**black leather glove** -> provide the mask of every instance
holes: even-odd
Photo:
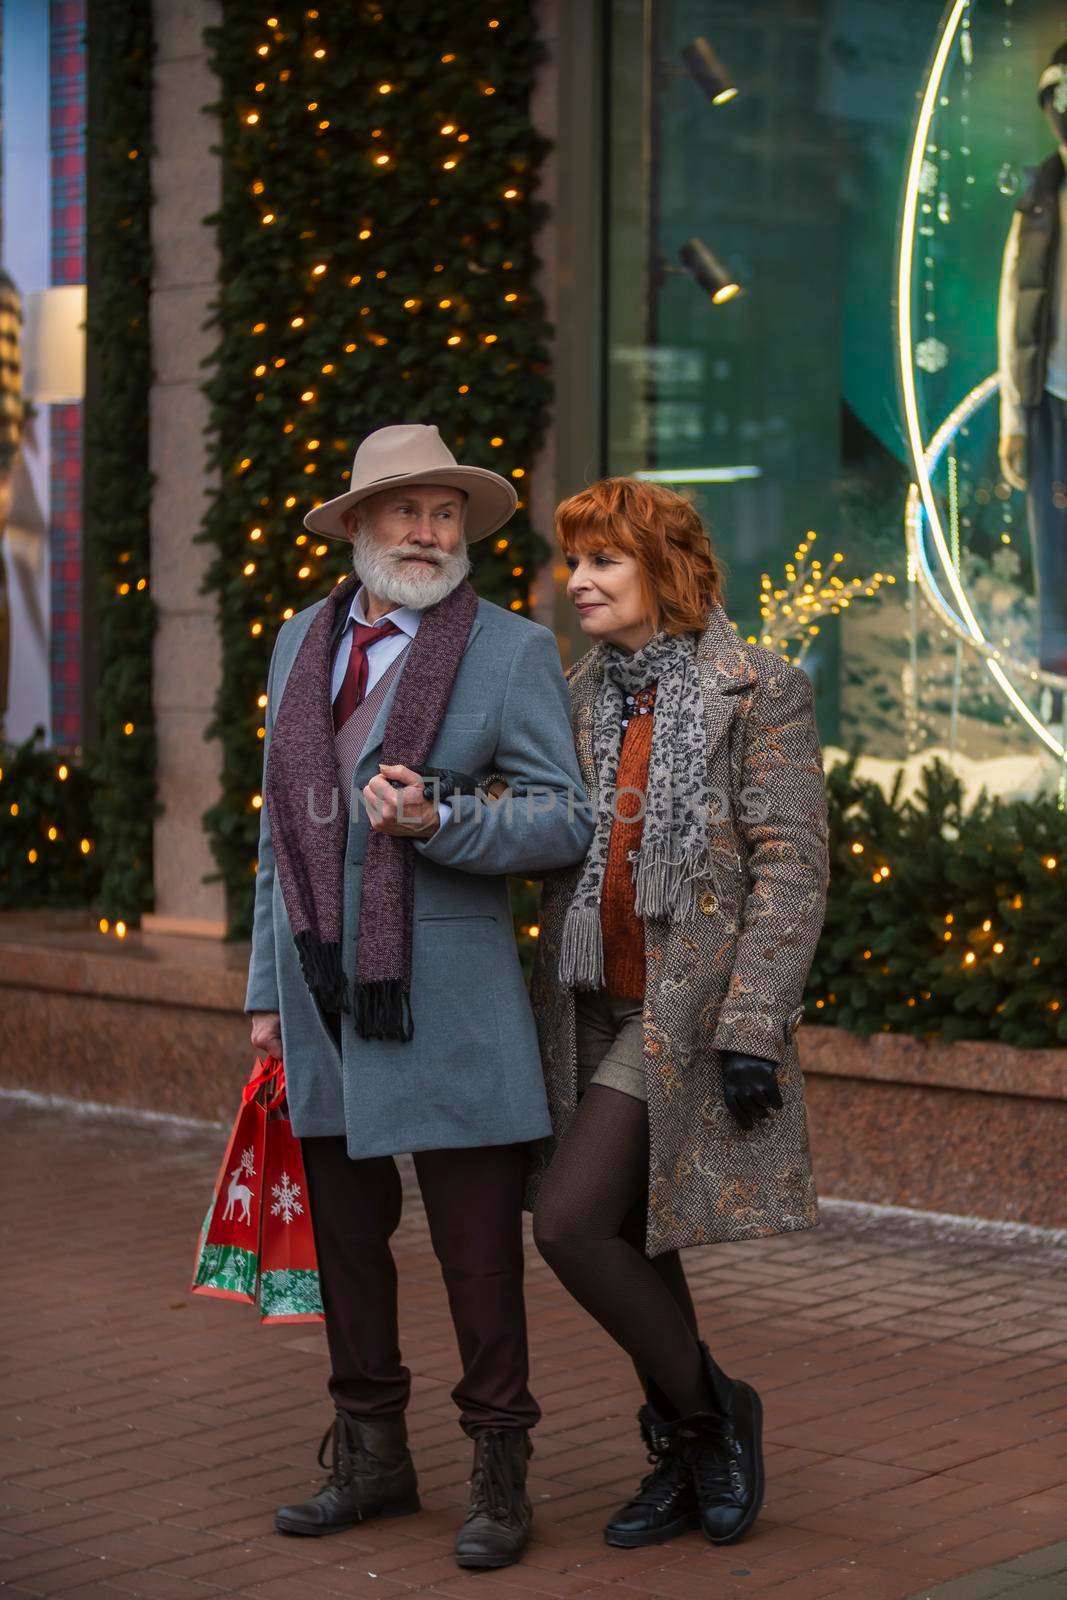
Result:
[[[755,1056],[727,1051],[722,1053],[723,1091],[727,1108],[741,1128],[747,1131],[752,1129],[757,1121],[762,1122],[768,1119],[772,1110],[782,1110],[783,1103],[776,1077],[776,1063]]]
[[[423,780],[423,798],[428,802],[446,802],[456,794],[472,795],[477,792],[479,785],[477,780],[469,774],[458,770],[433,767],[425,767],[419,775]],[[404,784],[396,780],[391,780],[395,788],[403,788]]]

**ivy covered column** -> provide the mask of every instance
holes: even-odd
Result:
[[[220,746],[204,736],[221,679],[221,648],[214,596],[202,594],[203,577],[212,555],[196,538],[213,484],[205,443],[209,412],[200,364],[215,340],[205,326],[218,283],[218,256],[213,230],[202,220],[217,207],[220,187],[217,120],[203,109],[219,97],[202,33],[219,19],[215,0],[153,0],[157,47],[154,85],[152,345],[154,373],[150,408],[152,473],[151,551],[152,585],[158,616],[154,650],[154,703],[158,743],[158,789],[161,811],[155,825],[155,912],[143,920],[150,930],[222,936],[226,921],[224,892],[220,882],[203,882],[216,868],[202,824],[202,809],[219,793]]]

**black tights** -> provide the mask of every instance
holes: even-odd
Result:
[[[544,1178],[534,1217],[534,1236],[538,1249],[571,1294],[630,1356],[650,1400],[664,1398],[680,1417],[713,1405],[699,1348],[696,1315],[677,1251],[649,1259],[644,1252],[649,1148],[647,1107],[641,1100],[609,1087],[593,1084],[586,1092]]]

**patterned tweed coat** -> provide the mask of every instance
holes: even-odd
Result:
[[[809,681],[803,670],[742,639],[717,605],[697,646],[713,816],[710,831],[712,873],[698,888],[695,911],[686,923],[653,922],[646,926],[645,1062],[650,1130],[648,1253],[811,1228],[818,1220],[795,1032],[803,1016],[802,997],[823,921],[828,874],[825,786]],[[576,1108],[575,1010],[572,992],[557,977],[561,928],[577,879],[576,869],[546,879],[532,990],[555,1140],[565,1131]],[[722,1102],[721,1050],[746,1052],[776,1061],[784,1108],[747,1133],[739,1128]],[[573,727],[582,779],[595,807],[598,786],[592,751],[594,704],[601,677],[600,652],[594,647],[569,673]],[[552,1139],[536,1145],[526,1204],[532,1206],[555,1145]]]

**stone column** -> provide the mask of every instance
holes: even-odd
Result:
[[[213,344],[204,326],[218,274],[214,236],[201,220],[218,206],[220,163],[209,147],[218,140],[216,122],[200,109],[218,98],[203,39],[203,28],[220,20],[217,0],[154,0],[157,53],[154,83],[154,132],[152,237],[154,256],[151,322],[154,378],[150,398],[150,459],[155,478],[151,515],[151,584],[159,613],[153,660],[159,794],[164,809],[155,826],[155,913],[144,918],[145,930],[221,937],[226,932],[223,885],[202,880],[215,866],[201,818],[219,788],[220,750],[216,741],[204,741],[222,665],[214,602],[199,592],[210,549],[193,541],[203,517],[209,485],[205,444],[208,410],[200,363]]]
[[[598,8],[584,0],[536,0],[539,32],[548,49],[531,101],[531,121],[553,143],[543,169],[540,196],[551,207],[538,239],[540,286],[555,333],[552,356],[555,396],[545,445],[531,475],[530,505],[533,522],[554,550],[533,585],[531,610],[536,619],[554,630],[566,664],[589,648],[564,591],[567,573],[554,549],[554,510],[559,500],[598,478],[602,470],[602,297],[606,291],[602,258],[603,162],[602,103],[605,66]]]

